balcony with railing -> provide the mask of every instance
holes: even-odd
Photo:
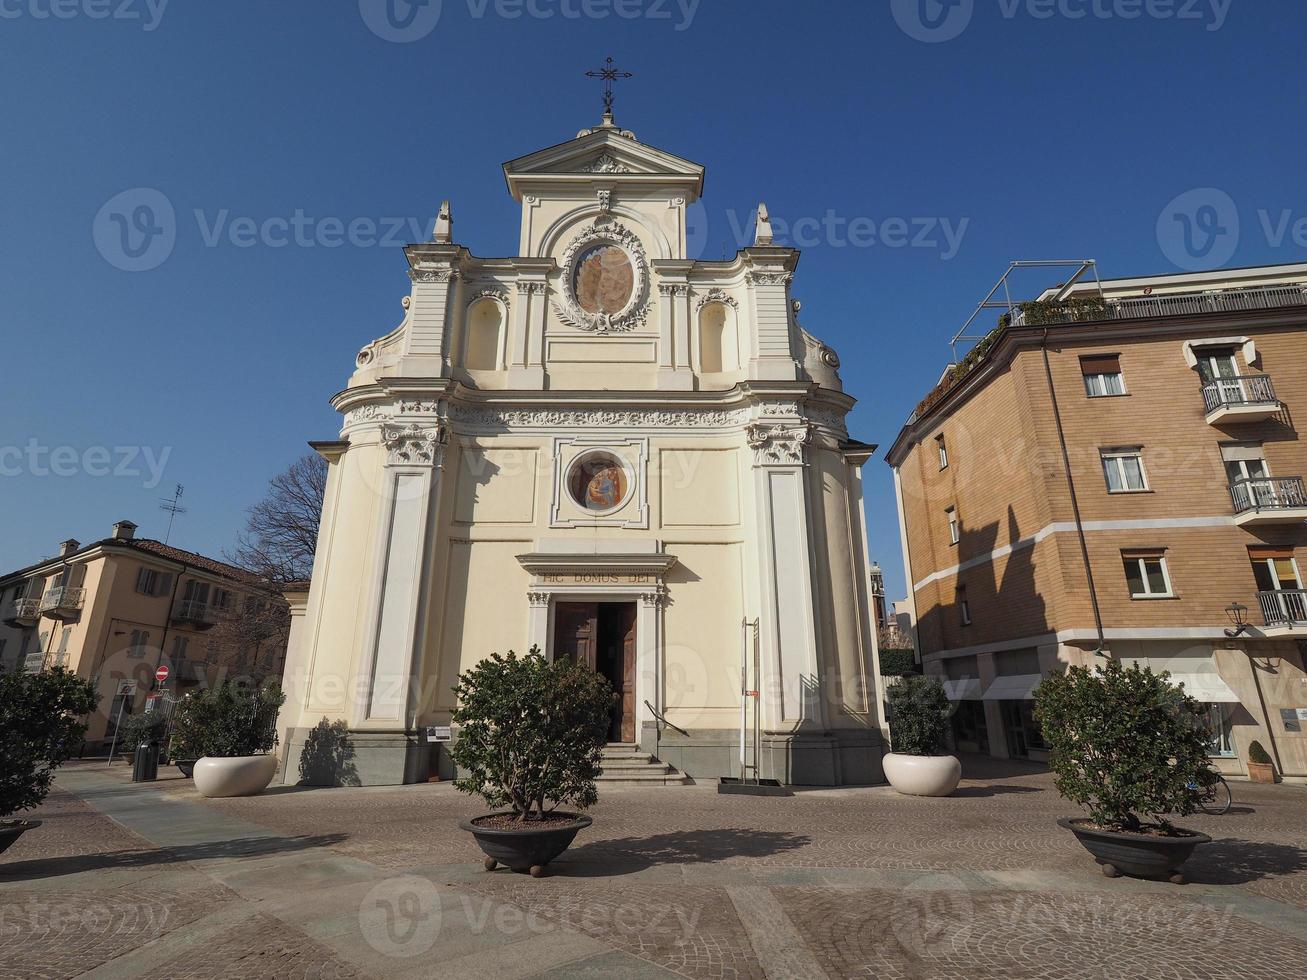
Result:
[[[1263,421],[1280,413],[1281,404],[1277,398],[1271,378],[1265,375],[1242,376],[1214,378],[1204,383],[1202,389],[1207,422],[1211,424],[1234,421],[1248,422]]]
[[[173,622],[202,629],[206,629],[213,626],[216,621],[216,612],[207,600],[185,599],[178,603],[173,612],[172,618]]]
[[[35,626],[40,616],[40,600],[36,598],[17,598],[5,603],[3,613],[0,617],[8,626],[22,628]]]
[[[1115,298],[1092,296],[1088,302],[1040,303],[1024,304],[1034,310],[1023,308],[1013,312],[1011,322],[1015,327],[1037,320],[1039,324],[1100,320],[1140,319],[1276,309],[1288,306],[1307,306],[1307,285],[1287,285]]]
[[[1287,477],[1264,477],[1234,482],[1229,488],[1235,515],[1235,523],[1240,526],[1300,523],[1307,520],[1307,489],[1301,476]]]
[[[80,617],[85,598],[85,588],[58,586],[47,590],[40,600],[41,615],[58,620],[74,620]]]
[[[1307,590],[1275,590],[1258,592],[1258,597],[1265,626],[1264,633],[1268,636],[1278,636],[1307,631]]]

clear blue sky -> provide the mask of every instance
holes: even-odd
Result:
[[[499,173],[500,162],[571,137],[599,116],[598,87],[582,75],[610,53],[638,76],[620,87],[617,118],[645,141],[707,165],[704,257],[718,258],[761,199],[781,221],[861,218],[858,243],[808,224],[796,288],[805,326],[840,350],[847,389],[859,398],[852,434],[885,447],[948,360],[948,338],[1011,258],[1094,256],[1107,276],[1174,271],[1174,252],[1159,245],[1158,218],[1178,194],[1210,186],[1228,194],[1242,230],[1228,264],[1303,260],[1307,250],[1261,226],[1305,217],[1302,60],[1307,4],[1269,0],[978,0],[948,9],[931,0],[853,2],[634,0],[444,0],[431,33],[405,44],[386,40],[385,0],[73,0],[0,0],[0,71],[4,151],[0,163],[0,316],[5,398],[0,417],[1,568],[12,568],[51,553],[61,538],[95,539],[122,517],[161,537],[166,519],[156,501],[180,481],[187,491],[173,543],[216,555],[227,546],[269,478],[338,424],[326,400],[346,382],[356,350],[396,325],[407,283],[400,236],[385,245],[279,246],[265,239],[243,248],[237,219],[414,219],[424,234],[441,198],[454,200],[457,238],[479,255],[511,254],[517,242],[517,212]],[[158,189],[176,210],[176,247],[158,268],[132,274],[112,264],[114,226],[95,219],[114,196],[134,188]],[[869,471],[873,547],[896,597],[904,590],[889,469],[878,459]],[[896,240],[894,220],[945,220],[964,231],[955,256],[940,231],[935,246],[912,247]],[[391,20],[423,34],[433,12],[397,0]],[[866,243],[867,218],[891,237]],[[147,465],[168,452],[158,487]],[[331,238],[333,227],[315,222],[308,236]],[[48,451],[69,449],[53,473]],[[131,461],[114,447],[149,449]],[[227,215],[215,245],[205,241]]]

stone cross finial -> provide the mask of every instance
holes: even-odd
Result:
[[[769,246],[773,244],[773,232],[766,203],[760,203],[757,210],[755,233],[755,246]]]
[[[449,199],[441,202],[433,234],[433,242],[443,244],[448,244],[452,242],[452,216]]]

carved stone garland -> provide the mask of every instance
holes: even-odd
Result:
[[[645,324],[650,304],[649,278],[646,253],[638,237],[622,224],[601,219],[581,231],[569,244],[562,258],[562,299],[551,304],[556,315],[565,323],[578,329],[602,334],[631,331]],[[598,244],[611,244],[625,250],[633,268],[635,279],[631,298],[624,309],[617,314],[591,314],[582,309],[575,292],[575,265],[578,258],[587,248]]]

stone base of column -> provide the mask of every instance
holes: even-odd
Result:
[[[364,731],[349,730],[342,739],[334,734],[324,735],[322,728],[292,728],[287,732],[279,751],[281,766],[277,779],[285,785],[346,786],[369,786],[400,785],[427,781],[433,746],[417,733]]]
[[[763,734],[759,754],[760,777],[777,780],[786,785],[813,786],[865,785],[885,783],[881,761],[885,748],[880,731],[858,729],[815,733]],[[666,728],[659,739],[654,723],[645,723],[641,731],[640,748],[699,781],[710,783],[723,776],[738,777],[740,773],[738,732],[718,730],[691,730],[688,737]]]

